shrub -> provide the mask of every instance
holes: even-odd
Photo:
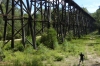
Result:
[[[6,50],[11,50],[11,46],[10,41],[8,44],[4,44],[3,48]]]
[[[0,49],[0,61],[4,60],[2,59],[5,58],[5,56],[1,48]]]
[[[70,41],[72,40],[73,36],[73,31],[69,31],[66,37],[67,40]]]
[[[14,51],[24,51],[24,46],[20,43],[19,43],[15,45]]]
[[[20,62],[17,60],[16,59],[13,63],[13,66],[22,66]]]
[[[15,42],[13,51],[24,51],[24,47],[22,43],[20,41],[16,41],[18,42]],[[11,50],[12,49],[11,46],[10,42],[6,44],[5,43],[4,48],[6,50]]]
[[[15,35],[15,39],[20,39],[21,38],[20,34],[16,34],[18,35]]]
[[[55,61],[61,61],[65,58],[61,55],[55,55],[54,58],[55,56]]]
[[[40,43],[45,44],[43,45],[48,46],[47,41],[47,34],[45,33],[43,33],[40,40]]]
[[[3,37],[3,35],[0,31],[0,41]]]
[[[40,57],[37,56],[33,58],[31,66],[43,66],[43,64]]]
[[[67,51],[68,47],[68,43],[66,39],[62,44],[62,49],[63,51]]]
[[[10,40],[12,39],[11,35],[12,36],[10,31],[8,31],[7,36],[8,37],[5,39]]]
[[[24,53],[27,54],[33,54],[37,51],[34,49],[33,48],[31,45],[27,44],[26,45],[26,46],[24,50]]]
[[[36,40],[36,44],[38,47],[41,43],[40,44],[41,36],[37,36]]]
[[[47,48],[42,44],[40,44],[36,53],[37,54],[44,54],[48,52],[49,51],[48,48]]]
[[[57,41],[58,43],[57,39],[57,35],[56,31],[52,28],[51,28],[46,32],[48,33],[43,33],[40,41],[42,43],[46,46],[52,49],[54,49],[57,45]]]

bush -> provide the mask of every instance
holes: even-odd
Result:
[[[5,56],[1,48],[0,49],[0,61],[4,60],[2,59],[5,58]]]
[[[43,33],[40,40],[40,43],[44,43],[42,44],[47,45],[47,34],[45,33]],[[39,42],[38,41],[38,43],[39,43]]]
[[[49,48],[53,49],[57,46],[58,42],[57,39],[57,35],[56,31],[52,28],[51,28],[46,32],[48,33],[43,33],[40,41],[42,43]]]
[[[3,35],[0,31],[0,41],[3,37]]]
[[[41,55],[39,54],[45,54],[49,51],[48,48],[47,48],[42,44],[40,44],[36,53],[37,54]]]
[[[20,33],[19,35],[18,33],[16,36],[15,34],[15,39],[20,39],[21,37]]]
[[[12,37],[10,30],[7,34],[7,38],[5,39],[10,40],[12,39],[11,35]]]
[[[36,44],[38,47],[41,43],[40,44],[41,36],[37,36],[36,39]]]
[[[17,60],[16,59],[13,63],[13,66],[22,66],[20,62]]]
[[[64,58],[62,55],[55,55],[55,61],[62,61]]]
[[[37,57],[34,57],[32,61],[31,66],[43,66],[43,64],[40,57],[39,56],[35,56]]]
[[[24,51],[24,47],[20,41],[16,41],[18,42],[15,42],[13,51]],[[12,48],[11,49],[11,44],[9,43],[5,45],[4,48],[6,50],[11,50]]]
[[[70,41],[72,40],[73,36],[73,31],[69,31],[66,37],[67,40]]]
[[[40,44],[38,48],[38,49],[35,54],[40,56],[41,58],[41,60],[46,60],[50,58],[51,56],[50,51],[51,50],[42,44]],[[48,52],[49,52],[49,53],[48,54]]]
[[[20,43],[19,43],[15,45],[14,51],[24,51],[24,46]]]
[[[67,51],[69,42],[68,43],[66,39],[62,44],[62,49],[63,51]]]
[[[36,50],[32,48],[34,47],[28,44],[26,44],[26,46],[24,50],[24,53],[27,54],[33,54],[37,51]]]
[[[3,49],[7,50],[11,50],[11,45],[9,41],[8,43],[3,46]]]

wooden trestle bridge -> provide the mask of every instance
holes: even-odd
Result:
[[[9,40],[6,42],[7,32],[7,27],[10,26],[11,26],[12,30],[11,30],[11,47],[14,48],[14,37],[18,34],[20,34],[22,37],[22,42],[24,46],[26,41],[30,43],[33,47],[35,50],[37,46],[36,45],[36,37],[39,33],[40,34],[51,27],[55,28],[55,29],[57,32],[57,37],[61,39],[63,42],[64,37],[65,38],[67,31],[68,33],[71,29],[73,31],[73,35],[79,37],[82,35],[87,34],[89,30],[90,32],[93,27],[93,23],[95,22],[94,18],[93,18],[87,13],[77,4],[72,0],[11,0],[11,3],[10,0],[6,0],[6,4],[5,8],[6,6],[5,12],[2,5],[3,4],[1,1],[0,8],[0,12],[1,10],[0,14],[3,16],[4,24],[4,32],[3,39],[4,43],[6,43],[9,42],[10,40]],[[30,32],[32,40],[30,42],[27,38],[27,34],[25,33]],[[16,6],[19,10],[19,15],[14,14],[16,13]],[[20,27],[19,29],[15,29],[17,28],[16,25],[18,23],[20,23]],[[40,15],[39,20],[37,20],[37,14],[39,14]],[[38,22],[41,24],[38,26],[37,25]],[[26,26],[28,26],[27,30],[26,31]],[[26,14],[27,16],[23,15]],[[38,27],[39,27],[39,29],[37,28]]]

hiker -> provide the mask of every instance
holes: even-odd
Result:
[[[82,52],[78,55],[80,55],[80,58],[79,65],[81,61],[83,64],[84,58],[84,54]]]

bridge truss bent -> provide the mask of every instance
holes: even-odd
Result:
[[[25,45],[26,41],[30,43],[33,47],[34,49],[38,48],[36,46],[36,36],[42,33],[46,30],[50,28],[51,27],[55,28],[55,29],[57,32],[57,37],[62,41],[63,41],[65,37],[68,32],[73,31],[73,35],[79,37],[82,35],[87,34],[89,30],[91,30],[93,27],[93,23],[95,20],[87,13],[78,5],[72,0],[12,0],[10,3],[10,0],[6,0],[6,5],[6,9],[1,8],[3,7],[2,4],[4,3],[1,3],[0,7],[1,13],[5,22],[4,23],[4,34],[3,39],[4,43],[6,43],[10,41],[9,39],[7,42],[5,41],[7,36],[7,32],[8,26],[11,26],[12,30],[11,31],[11,47],[14,48],[14,38],[17,34],[21,35],[22,39],[22,42],[25,47]],[[31,35],[32,40],[30,42],[28,39],[29,32]],[[20,24],[20,28],[18,29],[16,26],[16,24]],[[15,13],[17,9],[15,8],[18,8],[19,12],[18,14]],[[36,19],[38,18],[38,14],[40,15],[40,19]],[[38,22],[40,26],[37,26]],[[37,28],[38,27],[40,28]]]

